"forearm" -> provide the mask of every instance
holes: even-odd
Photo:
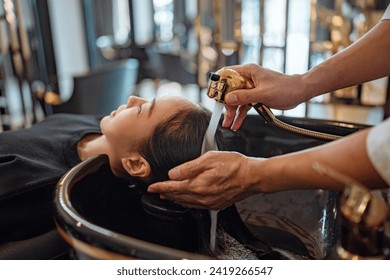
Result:
[[[387,186],[372,165],[368,157],[366,150],[366,141],[368,130],[365,130],[339,140],[314,148],[281,156],[273,157],[269,159],[261,161],[253,159],[251,163],[251,173],[256,175],[252,179],[252,188],[256,188],[256,192],[272,192],[284,190],[299,189],[315,189],[319,188],[333,190],[341,190],[344,186],[330,177],[321,175],[313,169],[313,163],[316,162],[332,168],[354,179],[371,188],[378,188]]]
[[[338,89],[347,87],[390,75],[390,20],[383,20],[378,24],[369,32],[358,41],[301,76],[301,80],[303,84],[304,91],[308,94],[309,98]]]

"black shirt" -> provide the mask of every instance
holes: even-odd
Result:
[[[61,177],[71,168],[80,162],[77,152],[77,142],[89,133],[100,133],[100,117],[85,115],[55,114],[30,128],[14,131],[8,131],[0,133],[0,242],[30,237],[52,226],[52,198],[54,187]]]

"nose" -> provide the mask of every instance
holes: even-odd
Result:
[[[135,96],[130,96],[128,99],[126,106],[128,108],[129,108],[141,105],[142,104],[147,102],[147,100],[146,99]]]

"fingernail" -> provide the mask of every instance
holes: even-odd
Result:
[[[238,97],[234,94],[228,94],[226,97],[227,104],[228,103],[232,105],[235,105],[238,101]]]
[[[180,170],[178,169],[173,169],[169,171],[169,175],[170,179],[174,180],[180,178],[181,174]]]
[[[148,192],[152,193],[156,190],[155,189],[153,186],[149,186],[147,190]]]

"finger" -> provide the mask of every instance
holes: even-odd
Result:
[[[208,169],[207,165],[203,164],[205,157],[207,153],[191,161],[189,161],[178,166],[170,170],[168,173],[169,178],[173,180],[179,181],[195,177],[195,176]]]
[[[158,182],[150,185],[147,190],[150,193],[162,193],[167,194],[165,193],[183,192],[187,192],[186,190],[188,186],[188,182],[182,181],[177,181],[169,180],[171,181]]]
[[[175,197],[177,196],[173,197],[164,196],[166,200],[167,199],[168,199],[174,202],[179,204],[184,207],[194,209],[206,209],[208,208],[200,204],[191,202],[186,199],[182,199]]]
[[[228,94],[226,95],[225,100],[226,104],[232,106],[242,105],[254,103],[262,103],[262,99],[258,89],[254,88],[252,89],[241,89],[232,91]]]
[[[251,72],[254,71],[253,68],[256,65],[252,64],[246,64],[242,65],[243,64],[239,65],[235,65],[226,67],[227,68],[237,71],[239,74],[247,79],[250,79],[251,77]]]
[[[160,194],[160,198],[163,199],[167,199],[173,201],[182,205],[186,205],[190,207],[188,208],[196,208],[202,205],[197,202],[196,201],[196,196],[185,194],[163,193],[165,194]]]
[[[167,199],[168,199],[185,207],[189,208],[200,209],[205,209],[216,210],[220,209],[217,206],[213,205],[209,205],[203,201],[206,199],[202,196],[195,196],[191,194],[164,194],[160,195],[160,198]]]
[[[226,111],[226,113],[224,115],[224,119],[222,125],[224,127],[230,127],[232,124],[236,114],[237,106],[233,106],[225,105]]]
[[[241,126],[246,116],[248,111],[250,110],[251,106],[247,105],[243,106],[239,106],[237,115],[231,127],[232,130],[234,131],[238,130]]]

